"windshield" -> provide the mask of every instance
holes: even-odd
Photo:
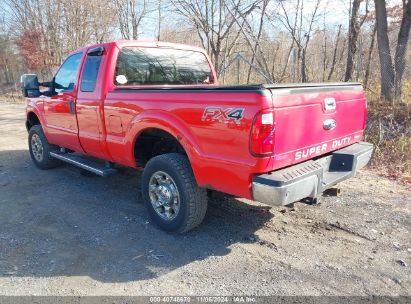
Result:
[[[124,47],[120,51],[117,63],[114,81],[116,85],[128,86],[137,85],[159,85],[163,84],[176,85],[181,84],[185,85],[190,84],[206,84],[213,83],[212,74],[208,61],[203,53],[194,51],[165,48]]]

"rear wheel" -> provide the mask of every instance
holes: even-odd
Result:
[[[163,229],[170,232],[177,232],[181,233],[191,230],[201,223],[206,213],[207,205],[207,201],[206,190],[199,187],[196,182],[189,162],[186,156],[176,153],[169,153],[153,157],[147,164],[142,177],[142,185],[143,199],[154,222]]]
[[[58,149],[58,147],[53,145],[49,144],[46,138],[42,129],[41,125],[35,125],[30,128],[28,140],[30,155],[35,165],[39,168],[43,170],[53,168],[59,165],[60,161],[50,156],[50,152]]]

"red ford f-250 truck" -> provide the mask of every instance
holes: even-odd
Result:
[[[40,169],[49,169],[65,161],[103,176],[116,173],[116,164],[143,169],[142,182],[143,198],[151,216],[160,227],[168,231],[185,232],[200,224],[206,214],[207,202],[206,189],[211,189],[273,205],[287,205],[303,199],[315,202],[324,190],[352,176],[370,160],[373,148],[371,144],[361,142],[366,120],[366,102],[362,86],[354,83],[255,85],[218,86],[216,74],[208,57],[204,50],[184,45],[130,41],[122,41],[89,46],[71,53],[49,83],[39,83],[36,75],[28,74],[22,76],[23,90],[27,100],[27,129],[29,133],[29,147],[32,160]],[[38,86],[49,87],[41,92]]]

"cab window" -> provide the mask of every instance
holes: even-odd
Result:
[[[82,53],[77,53],[68,57],[62,65],[59,70],[55,76],[54,82],[53,87],[54,85],[54,90],[58,93],[63,91],[66,92],[71,92],[74,90],[74,86],[79,68],[82,55]]]
[[[82,92],[92,92],[95,90],[97,78],[101,61],[102,57],[103,56],[87,56],[87,58],[84,69],[81,82],[81,88],[80,88]]]
[[[168,85],[209,84],[214,82],[212,72],[208,61],[206,57],[203,53],[195,51],[165,48],[123,47],[120,51],[117,62],[114,81],[116,85],[126,86],[141,85]]]

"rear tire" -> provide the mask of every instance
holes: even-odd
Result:
[[[42,129],[41,125],[35,125],[29,129],[29,133],[28,140],[30,155],[35,165],[39,168],[43,170],[50,169],[58,166],[62,163],[60,161],[50,156],[50,152],[58,150],[58,146],[53,145],[49,144],[46,138]]]
[[[206,190],[198,187],[189,162],[187,157],[181,154],[175,153],[169,153],[154,157],[148,162],[144,170],[142,178],[142,189],[143,199],[151,217],[156,224],[164,230],[170,232],[184,233],[194,228],[200,224],[204,218],[207,208],[207,199]]]

